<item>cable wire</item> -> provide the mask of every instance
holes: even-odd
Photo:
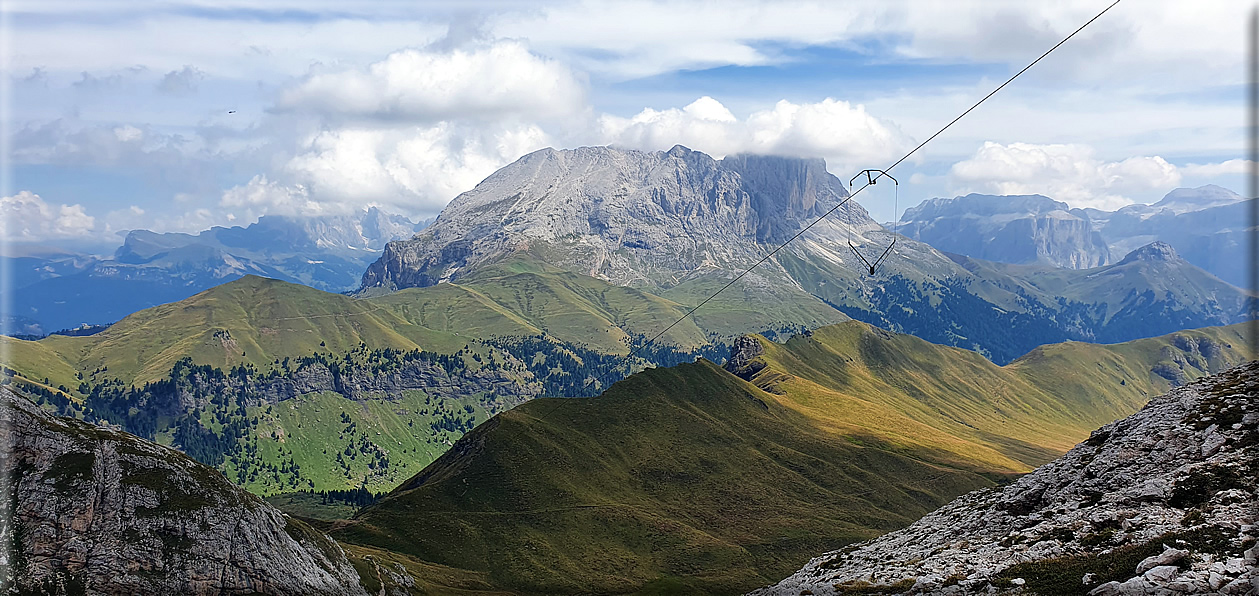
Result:
[[[718,295],[733,285],[757,267],[771,258],[789,244],[844,205],[879,178],[900,164],[985,102],[1006,86],[1097,20],[1122,0],[1116,0],[1104,9],[1028,64],[963,112],[889,166],[883,169],[881,174],[861,187],[853,191],[839,203],[772,250],[758,261],[740,273],[733,279],[654,336],[637,347],[610,368],[606,373],[595,380],[602,381],[608,374],[617,370],[620,366],[636,357],[641,350],[661,337],[675,326],[688,318]]]

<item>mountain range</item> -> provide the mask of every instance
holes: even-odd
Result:
[[[934,198],[907,210],[895,225],[899,233],[927,243],[940,250],[979,259],[1016,264],[1038,264],[1075,269],[1085,269],[1113,263],[1139,247],[1158,241],[1170,244],[1191,263],[1237,287],[1249,287],[1246,248],[1252,202],[1220,186],[1208,185],[1196,188],[1177,188],[1155,204],[1132,204],[1112,212],[1095,209],[1072,209],[1068,204],[1039,195],[1001,196],[974,194],[948,199]]]
[[[0,336],[0,384],[23,395],[17,431],[31,438],[17,470],[23,493],[72,504],[50,510],[20,496],[26,577],[37,584],[84,582],[88,561],[119,586],[293,593],[738,593],[779,581],[813,556],[898,529],[966,492],[999,487],[1066,452],[1096,428],[1138,411],[1152,396],[1256,357],[1245,318],[1253,296],[1190,263],[1168,242],[1154,241],[1078,270],[1045,263],[1002,263],[947,251],[892,233],[872,220],[820,160],[735,155],[719,160],[679,146],[661,153],[594,147],[529,153],[454,200],[432,225],[372,253],[389,236],[408,236],[411,223],[371,212],[340,221],[267,219],[247,228],[216,228],[196,236],[134,232],[110,260],[49,262],[21,273],[27,289],[58,280],[116,281],[129,297],[143,282],[192,294],[125,315],[109,326],[37,339]],[[1092,220],[1053,204],[1033,229],[1085,239]],[[251,519],[253,559],[221,544],[228,519]],[[1221,199],[1179,194],[1157,213],[1199,214]],[[345,279],[359,258],[354,292],[338,293],[311,287],[315,279]],[[98,493],[105,526],[72,505]],[[202,558],[237,571],[230,581],[206,575]],[[98,559],[50,558],[42,553],[71,546]],[[854,251],[876,256],[896,242],[873,274]],[[285,575],[308,572],[322,583],[306,586]],[[204,523],[174,527],[181,511]],[[146,572],[117,571],[128,557]],[[1087,264],[1088,252],[1056,252]]]
[[[354,289],[365,267],[376,258],[387,241],[412,235],[427,223],[417,224],[401,216],[387,214],[373,207],[353,215],[305,217],[265,216],[247,227],[215,227],[195,235],[132,230],[111,258],[17,247],[4,256],[12,281],[5,286],[11,305],[3,332],[39,335],[83,325],[107,325],[143,308],[179,300],[219,284],[251,274],[285,280],[335,292]]]
[[[454,199],[433,224],[411,239],[390,242],[365,274],[359,295],[369,296],[409,287],[430,287],[471,275],[486,264],[528,257],[571,272],[646,291],[684,305],[696,305],[729,284],[728,288],[691,317],[703,331],[727,338],[758,329],[797,325],[808,327],[854,318],[937,342],[977,349],[998,363],[1009,362],[1038,345],[1066,340],[1117,341],[1162,334],[1176,329],[1233,323],[1245,319],[1248,294],[1204,273],[1162,247],[1141,250],[1117,270],[1083,269],[1096,293],[1048,289],[1060,275],[1053,270],[966,266],[929,245],[901,236],[873,276],[853,250],[875,257],[892,245],[894,235],[871,219],[820,160],[738,155],[719,160],[679,146],[663,153],[593,147],[559,151],[546,149],[526,155]],[[1193,284],[1169,293],[1158,277],[1195,280]],[[1106,260],[1081,254],[1082,265]],[[1081,237],[1096,241],[1095,235],[1079,227]],[[1146,252],[1162,253],[1163,258],[1146,259]],[[797,239],[772,255],[787,238]]]
[[[6,477],[16,483],[16,580],[27,589],[79,586],[94,591],[210,591],[250,589],[267,594],[429,593],[526,594],[593,593],[738,593],[782,578],[810,555],[893,531],[961,493],[1003,484],[1089,435],[1089,427],[1140,407],[1150,395],[1252,357],[1240,326],[1192,331],[1113,346],[1071,343],[1043,347],[1008,367],[997,367],[976,354],[849,321],[777,344],[757,335],[740,338],[724,369],[706,361],[638,372],[596,398],[533,400],[481,423],[441,457],[348,521],[295,520],[227,481],[219,472],[180,453],[127,433],[50,414],[0,387],[13,456],[4,458]],[[282,448],[306,431],[299,426],[271,428],[267,441]],[[275,402],[274,410],[289,409],[300,397]],[[1237,408],[1229,405],[1208,415],[1230,417]],[[184,385],[189,398],[202,393]]]

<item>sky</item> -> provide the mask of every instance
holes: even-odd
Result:
[[[742,152],[825,158],[829,171],[846,182],[862,169],[886,167],[1109,4],[1109,0],[1036,2],[878,0],[869,2],[732,0],[716,1],[272,1],[10,0],[3,4],[3,171],[0,201],[8,241],[116,246],[127,229],[194,232],[216,225],[245,225],[266,214],[303,215],[346,213],[369,207],[425,219],[496,170],[535,149],[604,145],[660,151],[679,144],[719,157]],[[1074,206],[1107,209],[1156,201],[1172,189],[1213,183],[1243,192],[1245,2],[1124,0],[1111,11],[893,171],[901,186],[863,192],[859,200],[878,221],[889,221],[924,199],[970,193],[1043,194]]]

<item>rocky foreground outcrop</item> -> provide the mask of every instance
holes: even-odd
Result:
[[[1174,390],[1153,400],[1139,413],[1101,428],[1058,460],[1040,468],[1008,486],[969,493],[902,530],[816,558],[781,583],[755,592],[758,596],[816,594],[1000,594],[1013,593],[1117,595],[1164,594],[1259,594],[1259,573],[1256,568],[1259,509],[1259,362],[1252,362]]]
[[[130,435],[68,418],[52,416],[5,387],[0,388],[0,468],[8,491],[0,503],[0,534],[11,546],[0,563],[5,575],[0,582],[30,593],[140,594],[292,594],[365,595],[358,575],[342,550],[334,541],[238,488],[216,471],[177,451]]]

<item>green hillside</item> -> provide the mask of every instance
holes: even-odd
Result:
[[[841,440],[752,386],[706,361],[644,372],[618,383],[597,399],[535,400],[491,420],[460,440],[453,449],[336,534],[343,541],[371,544],[451,567],[485,572],[495,585],[536,593],[618,593],[673,588],[690,592],[735,593],[786,573],[812,553],[902,526],[959,493],[993,483],[975,472],[937,465],[857,440]]]
[[[665,326],[683,312],[678,304],[633,290],[521,261],[485,270],[465,285],[445,284],[362,300],[265,278],[245,277],[181,301],[135,313],[99,334],[85,337],[54,336],[35,342],[0,337],[7,354],[5,380],[63,414],[105,420],[140,436],[182,448],[260,495],[365,488],[385,492],[432,461],[469,428],[500,411],[537,396],[592,395],[633,368],[692,360],[699,352],[715,357],[712,346],[696,351],[657,346],[630,363],[620,362],[634,341]],[[708,338],[693,325],[681,324],[664,341],[698,347]],[[462,368],[441,370],[420,363],[453,354]],[[384,375],[393,381],[374,385]]]
[[[433,563],[485,574],[494,586],[529,593],[737,593],[778,580],[815,554],[900,526],[961,493],[1049,461],[1105,423],[1128,414],[1170,384],[1168,366],[1192,379],[1253,357],[1240,326],[1196,330],[1112,346],[1071,343],[1045,347],[1003,368],[976,354],[851,322],[827,327],[778,345],[758,336],[738,342],[729,367],[750,382],[707,362],[646,371],[619,382],[598,398],[532,401],[495,417],[458,441],[446,454],[338,531],[340,540],[393,550]]]
[[[1095,428],[1139,409],[1152,396],[1195,378],[1233,366],[1254,356],[1244,335],[1245,324],[1179,332],[1166,336],[1108,345],[1073,342],[1043,346],[1007,366],[999,367],[972,351],[932,344],[911,335],[889,333],[856,321],[822,328],[779,344],[755,337],[760,354],[734,371],[768,392],[791,397],[785,403],[845,434],[872,430],[896,444],[937,450],[998,465],[993,452],[1012,459],[1014,467],[1026,470],[1057,457]]]
[[[84,337],[52,336],[33,342],[0,336],[10,367],[31,378],[49,377],[53,386],[77,387],[81,375],[101,374],[130,384],[162,379],[178,359],[191,356],[193,362],[226,369],[247,364],[266,371],[284,357],[297,358],[321,351],[340,355],[363,344],[373,349],[426,350],[452,354],[474,340],[496,337],[540,335],[607,354],[626,354],[636,338],[653,336],[689,310],[680,304],[638,290],[611,285],[596,279],[565,272],[522,258],[484,269],[461,284],[445,284],[359,299],[251,275],[185,299],[134,313],[98,334]],[[710,334],[687,320],[671,329],[659,342],[689,350],[710,343]],[[760,330],[740,327],[736,333]]]

